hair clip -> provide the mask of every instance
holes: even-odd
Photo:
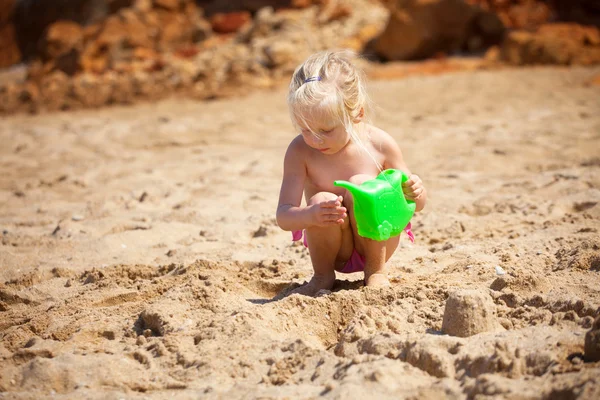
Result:
[[[306,79],[305,79],[303,83],[307,83],[317,81],[321,81],[322,78],[319,76],[313,76],[315,77],[310,77]]]

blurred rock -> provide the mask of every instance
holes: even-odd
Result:
[[[343,20],[349,17],[353,12],[351,6],[337,1],[325,1],[320,3],[322,6],[319,12],[318,18],[318,22],[323,23],[339,20]]]
[[[14,23],[16,28],[19,46],[25,58],[30,59],[38,55],[39,43],[49,25],[60,20],[67,21],[72,21],[84,26],[95,23],[104,19],[110,12],[110,4],[116,6],[118,2],[115,0],[63,0],[59,1],[51,0],[21,0],[16,3],[14,14]]]
[[[106,0],[108,11],[110,13],[114,13],[124,8],[130,7],[134,4],[136,0]]]
[[[387,27],[376,41],[375,50],[378,55],[388,60],[405,60],[426,58],[441,53],[452,53],[468,47],[472,50],[478,50],[499,42],[502,38],[504,33],[504,27],[496,15],[475,6],[470,5],[461,0],[398,0],[386,2],[391,14]]]
[[[60,21],[51,25],[47,31],[40,47],[40,52],[43,60],[47,62],[45,69],[46,71],[59,70],[69,75],[74,75],[79,68],[79,59],[83,46],[83,28],[77,23],[69,21]]]
[[[214,15],[210,18],[210,22],[213,30],[217,33],[225,34],[234,33],[238,31],[242,27],[246,24],[250,22],[252,18],[250,13],[246,11],[241,12],[223,13],[218,13]]]
[[[0,68],[8,67],[21,61],[21,53],[18,46],[16,38],[15,28],[13,24],[8,24],[4,25],[0,25]]]
[[[180,9],[184,2],[185,1],[179,0],[153,0],[153,4],[158,7],[161,7],[167,9],[167,10],[176,11]]]
[[[600,28],[600,2],[597,0],[549,0],[550,3],[556,15],[558,21],[572,22],[584,25],[593,25]]]
[[[532,29],[542,24],[549,22],[555,18],[555,14],[552,7],[545,0],[465,0],[471,4],[476,5],[487,11],[491,11],[499,17],[505,26],[512,28],[527,29]]]
[[[596,0],[466,0],[468,3],[473,4],[497,14],[506,27],[512,28],[532,30],[543,24],[554,22],[574,22],[579,24],[600,26],[600,3]]]
[[[114,15],[108,18],[101,24],[93,29],[88,30],[90,38],[87,42],[82,52],[80,63],[83,71],[94,73],[102,73],[118,62],[131,59],[133,54],[133,50],[137,47],[154,47],[155,34],[142,21],[138,14],[130,10],[128,10],[119,15]]]
[[[10,82],[0,87],[0,112],[5,113],[9,113],[14,112],[19,109],[21,104],[20,95],[22,89],[21,85],[14,83]]]
[[[89,107],[96,107],[107,104],[112,94],[112,85],[108,84],[109,80],[104,76],[98,77],[87,73],[76,76],[73,82],[73,87],[72,89],[74,98],[84,106]]]
[[[379,4],[361,0],[342,2],[322,0],[298,1],[234,1],[230,2],[183,0],[81,0],[86,6],[80,4],[63,13],[64,18],[58,21],[53,9],[51,18],[39,19],[45,26],[37,57],[30,61],[24,78],[9,86],[0,86],[1,112],[75,109],[158,99],[176,92],[196,98],[205,99],[244,93],[255,88],[268,88],[287,79],[296,65],[311,53],[328,48],[338,48],[349,43],[358,52],[379,33],[388,14]],[[36,9],[26,0],[20,15],[47,10],[47,0],[41,0]],[[221,16],[215,17],[216,11],[221,12]]]
[[[15,26],[12,21],[15,3],[15,0],[4,0],[0,2],[0,68],[7,67],[19,62],[21,59],[21,53],[18,45]]]
[[[500,54],[502,60],[514,65],[543,64],[578,65],[591,65],[600,63],[600,30],[595,27],[586,27],[574,24],[550,24],[541,26],[536,32],[518,31],[511,32],[502,44]]]
[[[135,99],[135,87],[133,83],[132,77],[128,75],[123,75],[115,74],[110,78],[113,82],[114,89],[112,95],[112,101],[117,104],[131,104]]]
[[[144,13],[150,11],[153,7],[153,1],[151,0],[134,0],[133,5],[132,3],[132,8],[136,10]]]
[[[368,45],[374,39],[378,37],[381,33],[383,28],[378,25],[371,24],[363,27],[359,30],[357,34],[344,40],[341,47],[350,49],[356,52],[362,52]]]
[[[490,296],[483,292],[475,290],[463,290],[452,293],[447,299],[444,314],[442,328],[443,332],[452,336],[464,337],[468,337],[479,333],[493,331],[498,328],[498,322],[496,318],[496,311],[495,306]]]
[[[14,0],[3,0],[0,4],[0,23],[3,24],[8,23],[12,18],[16,1]]]
[[[304,7],[321,0],[313,0],[301,1],[311,3],[307,5],[299,4],[294,4],[300,2],[297,0],[230,0],[226,1],[218,0],[199,0],[198,3],[205,11],[207,16],[211,16],[218,13],[226,13],[242,11],[247,11],[251,13],[254,13],[265,7],[272,7],[276,9],[293,7],[300,8]]]
[[[265,52],[270,62],[270,66],[274,68],[281,66],[287,65],[291,66],[296,64],[296,54],[297,50],[295,46],[288,41],[284,40],[276,41],[265,48]]]
[[[60,21],[50,26],[45,36],[45,39],[41,49],[43,56],[48,59],[57,58],[73,49],[80,50],[83,43],[83,29],[79,24],[69,21]]]
[[[67,108],[69,100],[68,96],[71,89],[72,82],[66,74],[61,71],[54,71],[44,76],[40,84],[40,92],[41,102],[46,110],[52,111],[61,110]]]

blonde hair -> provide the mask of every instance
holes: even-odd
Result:
[[[305,119],[306,112],[317,107],[342,123],[354,142],[370,154],[363,144],[357,131],[355,121],[360,117],[367,114],[370,107],[370,100],[367,94],[363,72],[354,65],[352,60],[356,58],[356,53],[347,50],[339,51],[324,51],[313,54],[295,70],[290,83],[287,100],[291,119],[294,126],[298,131],[310,126]],[[319,133],[311,130],[312,135],[320,137]],[[380,169],[382,169],[378,162],[374,160]]]

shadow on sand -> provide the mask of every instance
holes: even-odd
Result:
[[[295,289],[303,286],[309,282],[305,282],[302,284],[296,283],[292,283],[284,288],[278,293],[273,297],[269,299],[259,298],[261,299],[247,299],[250,303],[261,305],[281,300],[291,295]],[[326,295],[331,293],[336,292],[347,290],[357,290],[365,286],[362,279],[354,281],[342,280],[336,279],[333,286],[331,291],[323,291],[315,297],[319,297],[322,295]]]

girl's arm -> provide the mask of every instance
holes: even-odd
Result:
[[[288,148],[285,156],[283,177],[276,216],[277,223],[281,229],[288,231],[299,230],[311,225],[311,219],[310,210],[305,207],[300,207],[304,188],[304,184],[306,177],[306,167],[301,146],[302,137],[298,137],[292,141]]]
[[[424,208],[427,201],[427,191],[421,179],[416,175],[411,173],[406,164],[399,146],[393,138],[387,134],[384,134],[382,141],[382,149],[385,156],[384,169],[397,169],[403,171],[410,179],[401,185],[405,196],[408,200],[415,200],[416,208],[416,212],[420,211]]]

